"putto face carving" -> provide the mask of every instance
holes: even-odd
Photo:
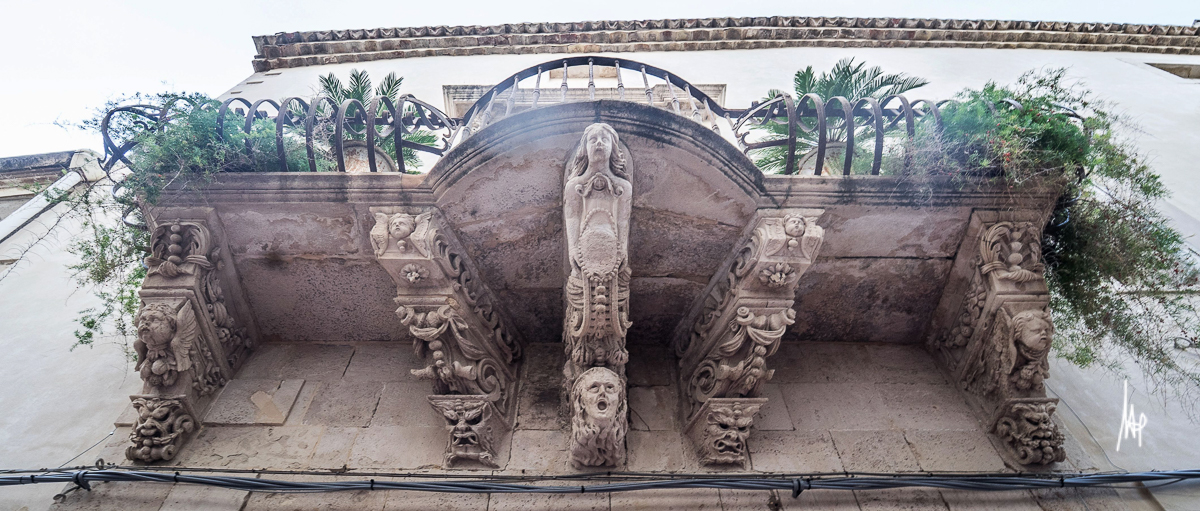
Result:
[[[802,217],[792,215],[794,216],[789,216],[785,219],[784,230],[786,235],[794,238],[803,236],[805,229],[804,221]]]
[[[400,213],[392,216],[388,223],[389,234],[396,240],[402,240],[411,235],[415,228],[416,223],[414,215]]]
[[[1048,313],[1037,310],[1028,310],[1018,313],[1012,320],[1017,348],[1024,357],[1031,359],[1036,359],[1045,354],[1050,347],[1054,329]]]
[[[571,393],[572,415],[572,434],[571,457],[573,463],[578,466],[616,466],[624,457],[624,439],[628,429],[627,418],[627,407],[624,383],[618,374],[607,368],[595,367],[583,372],[576,381]]]
[[[163,350],[168,345],[176,330],[176,323],[173,310],[169,305],[161,303],[146,305],[138,316],[136,323],[139,340],[143,342],[149,350]]]

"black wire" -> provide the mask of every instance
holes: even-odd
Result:
[[[451,493],[607,493],[662,489],[792,490],[797,495],[796,489],[851,490],[891,489],[909,487],[923,487],[960,490],[999,491],[1075,487],[1091,487],[1140,482],[1161,482],[1170,483],[1191,479],[1200,479],[1200,469],[1157,472],[1077,474],[1038,474],[940,475],[902,474],[863,476],[830,475],[804,478],[765,475],[756,477],[735,476],[676,479],[668,478],[577,486],[512,484],[491,476],[458,481],[361,481],[303,482],[227,476],[196,475],[139,470],[79,470],[40,474],[0,476],[0,486],[72,482],[86,489],[90,482],[108,481],[178,483],[195,484],[247,491],[279,493],[311,493],[364,490],[400,490]],[[589,480],[605,480],[599,476],[591,476]],[[404,474],[397,476],[410,477],[417,474]]]

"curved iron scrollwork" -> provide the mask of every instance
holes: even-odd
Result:
[[[323,139],[327,139],[339,172],[346,172],[346,142],[364,139],[367,147],[376,148],[378,140],[391,138],[390,144],[378,144],[384,147],[391,145],[391,154],[400,172],[406,172],[402,151],[406,148],[442,156],[448,149],[460,124],[435,107],[410,95],[402,95],[394,102],[388,97],[377,97],[366,105],[355,99],[348,99],[339,104],[328,97],[318,97],[310,103],[299,97],[290,97],[278,102],[266,98],[252,103],[243,98],[230,98],[220,105],[216,122],[216,129],[219,139],[224,140],[226,118],[232,111],[244,118],[242,132],[249,134],[256,119],[274,119],[275,125],[276,156],[283,171],[300,170],[288,168],[285,140],[286,127],[302,127],[309,172],[317,172],[316,150]],[[410,141],[405,138],[425,129],[442,135],[438,145],[428,145]],[[378,172],[377,152],[366,151],[369,172]],[[247,155],[254,157],[250,140],[246,138]],[[247,110],[230,108],[238,103]]]

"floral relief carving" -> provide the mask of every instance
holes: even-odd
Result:
[[[569,394],[572,413],[572,425],[570,457],[574,466],[617,466],[625,459],[625,437],[628,431],[628,408],[624,379],[614,371],[605,367],[593,367],[581,373],[574,383]]]
[[[131,396],[132,404],[138,417],[129,436],[133,445],[127,448],[126,457],[131,460],[149,463],[173,459],[186,438],[196,427],[196,422],[182,396],[172,398],[156,396]]]
[[[792,308],[800,279],[813,261],[823,241],[824,230],[817,225],[821,210],[770,210],[761,212],[751,222],[742,242],[711,281],[702,299],[693,306],[693,314],[676,330],[674,345],[680,360],[680,386],[684,401],[684,422],[694,424],[711,419],[713,427],[745,422],[747,436],[754,415],[746,408],[723,408],[714,412],[708,404],[717,400],[760,398],[764,386],[774,374],[767,361],[778,349],[783,336],[796,319],[796,313]],[[727,463],[732,454],[716,454],[715,446],[700,433],[691,435],[704,463]],[[722,441],[725,449],[738,443],[731,437]],[[707,420],[699,414],[711,414]]]

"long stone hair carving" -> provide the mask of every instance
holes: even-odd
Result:
[[[609,169],[616,176],[626,180],[630,179],[625,168],[626,163],[618,142],[618,136],[614,128],[605,123],[594,123],[585,129],[570,166],[564,181],[583,175],[588,169],[589,161],[587,150],[587,140],[590,135],[599,129],[609,136],[612,142],[612,150],[609,160]]]

